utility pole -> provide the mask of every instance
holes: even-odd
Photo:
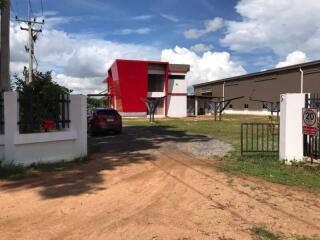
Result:
[[[1,43],[0,64],[0,91],[6,91],[10,90],[10,72],[9,74],[10,66],[10,43],[9,38],[10,30],[9,32],[10,22],[10,0],[7,0],[6,6],[1,11],[1,35],[0,39]]]
[[[27,83],[31,83],[32,82],[33,72],[33,65],[34,47],[34,43],[36,40],[36,34],[43,31],[40,29],[35,29],[32,27],[36,24],[42,25],[44,24],[44,20],[43,20],[40,22],[35,19],[31,20],[26,20],[18,19],[16,16],[16,21],[26,23],[28,26],[28,28],[20,27],[20,29],[28,32],[29,39],[28,42],[28,47],[26,47],[26,51],[27,51],[29,56],[28,58],[29,66]]]

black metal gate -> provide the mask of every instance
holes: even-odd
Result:
[[[280,132],[278,123],[241,123],[241,155],[246,153],[269,154],[279,154],[279,132]]]
[[[320,133],[318,129],[318,135],[316,136],[304,135],[304,156],[309,157],[312,159],[319,159],[320,157]],[[306,95],[305,102],[305,108],[310,108],[317,109],[318,111],[318,127],[320,130],[319,126],[320,118],[319,114],[320,110],[320,95],[318,94],[312,94],[310,95]]]

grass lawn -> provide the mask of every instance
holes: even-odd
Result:
[[[219,166],[223,171],[234,174],[241,174],[261,177],[266,180],[277,183],[294,186],[302,186],[308,189],[320,191],[320,171],[307,170],[300,166],[286,166],[280,163],[277,156],[260,156],[256,155],[246,156],[241,156],[240,151],[240,128],[241,122],[268,122],[268,117],[252,116],[244,116],[226,115],[221,122],[215,122],[211,119],[192,118],[182,119],[162,119],[158,120],[154,123],[150,123],[145,119],[141,120],[137,119],[125,119],[124,123],[128,125],[143,126],[154,128],[161,126],[169,126],[173,129],[209,135],[215,138],[229,143],[233,145],[235,149],[227,156],[222,159]]]

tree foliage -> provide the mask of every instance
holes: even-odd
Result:
[[[16,75],[15,78],[16,80],[14,85],[16,90],[19,94],[20,120],[20,132],[35,132],[41,130],[41,125],[43,121],[50,120],[56,122],[56,127],[58,127],[58,124],[61,117],[60,115],[61,111],[61,100],[65,98],[67,93],[68,94],[72,91],[67,88],[62,86],[52,80],[51,72],[46,72],[44,73],[36,71],[33,75],[33,81],[27,84],[27,83]]]
[[[106,107],[107,105],[106,100],[103,98],[98,99],[89,97],[87,99],[87,105],[88,109],[93,108],[102,107]]]
[[[27,83],[22,79],[15,75],[15,90],[20,93],[27,94],[43,95],[47,96],[60,94],[65,93],[71,93],[72,91],[67,88],[60,85],[52,80],[52,75],[51,71],[48,71],[44,73],[37,71],[36,70],[33,74],[33,80],[31,83]]]

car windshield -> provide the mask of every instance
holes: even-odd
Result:
[[[118,116],[118,113],[114,110],[98,110],[97,113],[98,116]]]

